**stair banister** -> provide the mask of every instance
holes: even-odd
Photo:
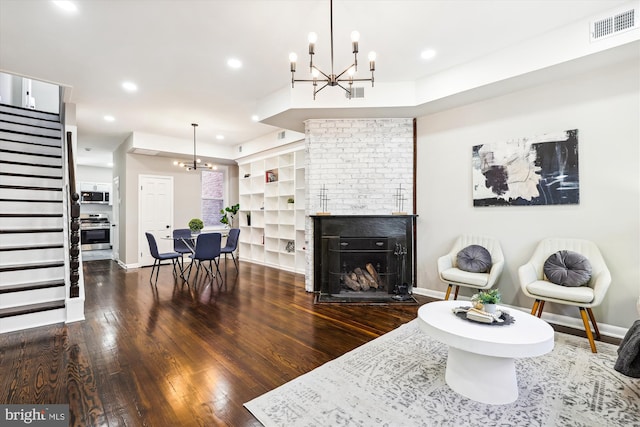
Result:
[[[70,248],[69,252],[70,262],[70,297],[75,298],[79,297],[80,290],[79,286],[80,274],[79,270],[80,266],[80,224],[79,220],[80,214],[80,205],[79,201],[80,197],[76,188],[75,168],[72,141],[72,132],[66,132],[67,163],[67,167],[69,178],[69,198],[70,202],[69,206],[70,218]]]

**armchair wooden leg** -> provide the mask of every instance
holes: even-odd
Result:
[[[592,353],[597,353],[597,352],[594,340],[589,323],[589,321],[587,315],[587,311],[584,307],[579,307],[580,313],[582,318],[586,333],[588,339],[590,344]]]
[[[450,296],[453,285],[451,284],[449,284],[446,292],[444,300],[448,300],[449,296]]]
[[[544,300],[541,300],[539,305],[538,310],[537,317],[540,318],[542,314],[544,308],[545,302]]]
[[[590,319],[592,325],[593,325],[595,333],[595,338],[598,340],[602,339],[601,338],[600,333],[598,328],[597,323],[594,316],[591,308],[588,308],[586,309]]]
[[[460,287],[461,286],[456,286],[455,292],[454,295],[454,300],[457,300],[458,294]]]
[[[534,303],[530,314],[533,315],[537,315],[538,308],[540,304],[541,301],[537,299],[536,299]]]

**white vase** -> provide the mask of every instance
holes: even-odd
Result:
[[[485,303],[483,306],[485,312],[490,313],[495,313],[497,308],[497,304],[491,304]]]

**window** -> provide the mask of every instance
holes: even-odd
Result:
[[[222,225],[220,222],[221,217],[220,210],[224,208],[224,183],[225,174],[221,171],[202,171],[202,178],[201,198],[202,202],[202,218],[205,226],[217,226]]]

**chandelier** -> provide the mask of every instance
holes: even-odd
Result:
[[[196,123],[192,123],[194,136],[193,149],[193,162],[182,162],[174,161],[174,165],[184,168],[189,171],[200,169],[217,169],[214,165],[209,163],[205,163],[201,164],[201,160],[196,156],[196,127],[199,125]]]
[[[354,56],[354,62],[340,73],[335,75],[334,68],[333,27],[333,13],[332,0],[330,0],[330,8],[331,64],[331,68],[330,73],[325,73],[314,65],[313,61],[313,57],[315,53],[315,44],[317,40],[317,34],[313,32],[308,34],[311,79],[295,79],[297,55],[292,52],[289,57],[290,62],[291,80],[292,89],[295,82],[311,82],[313,85],[313,98],[315,99],[318,92],[328,86],[338,86],[344,90],[347,94],[350,100],[352,96],[353,82],[358,81],[371,81],[372,88],[374,84],[375,61],[376,57],[375,52],[370,52],[368,56],[369,62],[369,67],[371,74],[371,78],[354,78],[358,65],[357,57],[358,51],[358,45],[360,34],[356,31],[351,32],[352,48],[352,52]],[[323,85],[318,89],[318,81]],[[343,85],[348,83],[348,88]]]

